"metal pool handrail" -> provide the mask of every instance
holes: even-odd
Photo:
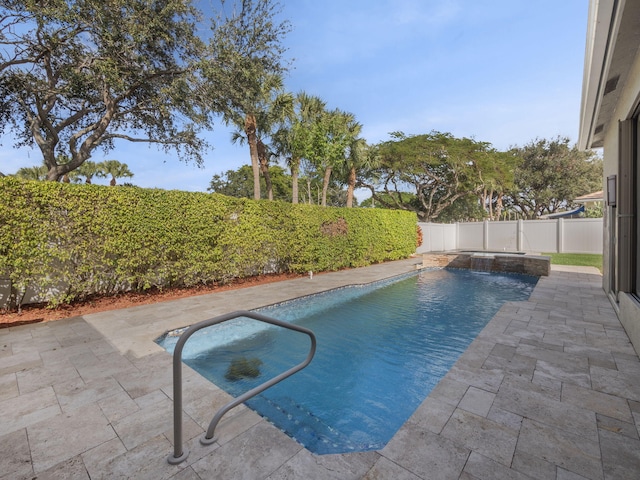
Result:
[[[173,385],[174,419],[174,453],[167,458],[169,464],[178,464],[186,460],[189,454],[189,450],[183,447],[182,430],[182,351],[187,340],[197,331],[203,328],[221,323],[240,317],[246,317],[306,334],[310,337],[311,347],[306,359],[299,364],[247,392],[220,408],[211,421],[207,430],[200,443],[204,445],[208,445],[216,441],[213,435],[216,427],[222,416],[230,410],[304,368],[311,362],[316,350],[316,338],[314,333],[309,329],[276,319],[254,312],[240,310],[199,322],[189,327],[180,337],[175,347],[173,357]]]

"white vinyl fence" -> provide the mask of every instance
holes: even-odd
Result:
[[[601,254],[603,250],[603,218],[582,218],[579,219],[529,220],[460,223],[452,224],[418,223],[423,233],[423,245],[417,249],[417,253],[437,252],[458,250],[506,252],[557,253],[590,253]]]

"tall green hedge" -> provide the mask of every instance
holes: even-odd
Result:
[[[22,296],[28,287],[54,305],[84,298],[92,294],[112,294],[127,290],[143,290],[153,287],[190,286],[273,272],[298,272],[335,270],[409,257],[416,250],[416,217],[413,213],[392,210],[332,208],[232,198],[214,194],[129,187],[114,187],[26,181],[4,177],[0,182],[0,276],[8,276],[12,282],[14,303],[20,304]]]

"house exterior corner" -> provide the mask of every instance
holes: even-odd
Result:
[[[640,225],[639,217],[640,189],[640,0],[590,0],[580,121],[580,134],[578,145],[583,149],[602,148],[604,164],[603,186],[604,194],[603,265],[603,287],[629,336],[636,351],[640,353],[640,255],[639,251]]]

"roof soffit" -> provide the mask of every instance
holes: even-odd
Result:
[[[585,64],[579,146],[584,149],[602,147],[605,134],[615,111],[620,95],[627,80],[629,72],[640,47],[640,0],[592,0],[590,7],[590,21]]]

